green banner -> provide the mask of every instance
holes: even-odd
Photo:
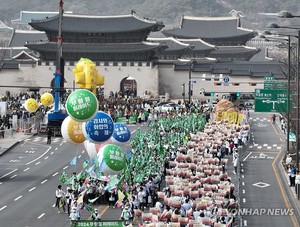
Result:
[[[98,221],[94,220],[80,220],[72,223],[71,227],[100,227],[98,226],[105,227],[123,227],[123,221],[121,220],[102,220]]]
[[[118,118],[117,118],[116,122],[119,123],[127,123],[127,119],[124,117],[120,117]],[[136,118],[132,116],[129,118],[129,123],[128,121],[129,124],[136,123]]]

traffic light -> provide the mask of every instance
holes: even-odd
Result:
[[[209,96],[213,97],[214,95],[214,93],[212,92],[208,93],[210,92],[206,92],[205,91],[204,96]]]

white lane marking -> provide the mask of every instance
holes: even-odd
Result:
[[[132,134],[137,130],[134,130],[130,133]]]
[[[10,177],[11,179],[16,177],[18,175],[16,174]]]
[[[41,162],[40,161],[35,164],[35,165],[39,165]]]
[[[55,151],[59,150],[57,149],[59,148],[55,148]]]
[[[20,199],[21,197],[22,199],[22,195],[18,197],[13,200],[16,201]]]
[[[261,149],[262,147],[263,146],[258,146],[257,149]]]
[[[38,219],[42,218],[45,214],[46,213],[42,213],[38,218],[37,216]]]
[[[251,151],[244,159],[243,161],[245,161],[252,153]]]
[[[4,182],[0,182],[0,186],[2,183]]]
[[[263,147],[267,147],[269,145],[267,144],[263,144]]]
[[[28,165],[38,160],[48,153],[48,151],[52,148],[50,147],[45,151],[47,152],[45,152],[37,158],[25,164]]]
[[[55,152],[51,152],[50,155],[53,155],[54,153]]]
[[[245,182],[242,182],[242,185],[245,186]]]
[[[84,149],[82,152],[83,155],[84,151]]]
[[[244,222],[244,226],[247,226],[247,220],[242,221]]]
[[[34,187],[30,189],[29,192],[30,192],[36,189],[36,187]]]
[[[47,179],[43,181],[40,183],[43,184],[48,181]]]
[[[6,206],[2,206],[4,207],[0,208],[0,212],[1,211],[6,208],[8,207]]]
[[[59,173],[57,172],[52,175],[53,176],[55,176]]]
[[[54,208],[56,204],[53,204],[52,207]]]
[[[277,147],[277,144],[273,144],[273,147]]]
[[[243,163],[241,163],[241,166],[243,166]]]
[[[79,154],[78,159],[81,158],[81,154],[80,156]]]
[[[45,160],[49,158],[48,156],[44,158]]]
[[[0,179],[4,178],[5,177],[18,170],[19,169],[15,169],[10,172],[0,177]]]
[[[62,169],[64,170],[68,168],[68,166],[66,166]]]
[[[30,168],[29,167],[23,170],[25,172],[29,170]]]
[[[242,193],[245,194],[245,190],[242,190]]]
[[[241,172],[244,172],[244,169],[241,169]]]
[[[243,199],[243,203],[246,203],[246,199],[244,197]]]
[[[246,176],[242,175],[240,176],[243,178]]]
[[[64,144],[62,143],[58,146],[62,146]]]

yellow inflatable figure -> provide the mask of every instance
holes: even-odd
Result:
[[[25,105],[24,106],[27,111],[31,113],[36,111],[38,108],[38,103],[35,99],[31,98],[30,98],[25,101]]]
[[[104,77],[103,75],[99,75],[96,66],[90,59],[86,58],[82,58],[77,62],[76,67],[77,68],[73,70],[75,77],[75,83],[81,88],[91,90],[95,95],[97,86],[101,86],[104,85]]]
[[[42,105],[47,106],[49,106],[53,103],[54,99],[53,95],[50,93],[45,93],[41,96],[40,100],[42,104]]]

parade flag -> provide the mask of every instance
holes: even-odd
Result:
[[[95,166],[96,165],[93,165],[88,169],[85,171],[89,173],[94,170]]]
[[[59,181],[64,184],[67,180],[67,176],[66,172],[62,172],[59,178]]]
[[[87,200],[91,203],[93,203],[99,198],[101,197],[97,197],[93,199],[91,199]]]
[[[77,156],[75,156],[70,162],[71,167],[72,166],[76,166],[77,162]]]
[[[73,185],[75,177],[73,176],[70,177],[70,178],[66,180],[65,184],[69,185]]]
[[[83,165],[83,169],[87,168],[89,164],[89,161],[88,160],[84,160]]]
[[[91,205],[85,204],[84,205],[86,208],[86,210],[91,212],[94,211],[93,207],[89,206]]]
[[[103,169],[107,167],[107,166],[104,160],[102,160],[101,164],[99,166],[99,171],[102,172],[103,172]]]
[[[122,202],[125,197],[124,193],[120,190],[118,190],[118,201],[121,202]]]
[[[83,193],[78,197],[77,202],[77,204],[79,204],[83,203],[83,198],[85,193]]]

